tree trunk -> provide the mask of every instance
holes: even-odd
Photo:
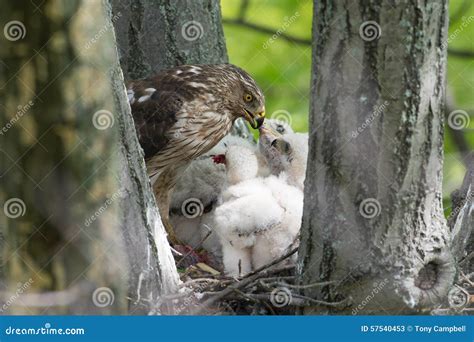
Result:
[[[144,78],[167,68],[183,64],[209,64],[224,63],[228,61],[223,31],[221,23],[220,5],[218,0],[161,0],[157,1],[149,0],[111,0],[114,15],[119,18],[114,23],[117,34],[117,40],[119,48],[120,60],[126,80]]]
[[[314,41],[310,118],[310,141],[299,265],[302,284],[308,284],[318,281],[335,281],[334,285],[303,290],[304,294],[329,301],[347,300],[347,307],[330,312],[344,314],[401,314],[429,308],[441,302],[452,285],[455,272],[450,233],[443,215],[442,203],[443,119],[446,55],[445,45],[447,30],[447,1],[428,2],[402,1],[395,6],[390,2],[318,0],[314,5],[313,37]],[[328,312],[324,309],[311,308],[305,313]]]
[[[123,82],[115,49],[110,19],[105,17],[101,2],[47,2],[37,6],[26,0],[8,3],[2,10],[2,22],[12,25],[9,33],[2,37],[0,80],[1,126],[1,184],[0,199],[5,215],[0,216],[2,231],[2,311],[19,314],[47,313],[54,314],[95,314],[156,312],[162,294],[176,290],[178,277],[147,179],[124,90]],[[22,20],[9,24],[11,19],[17,17]],[[156,248],[154,240],[163,245]]]
[[[462,260],[460,270],[466,275],[471,275],[474,271],[474,196],[474,152],[471,152],[466,158],[469,162],[467,170],[461,188],[455,191],[451,194],[452,202],[452,210],[448,220],[448,224],[451,230],[453,238],[453,250],[458,260]]]

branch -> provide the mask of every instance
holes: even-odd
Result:
[[[222,21],[225,24],[237,25],[260,32],[271,35],[277,34],[278,29],[275,29],[270,27],[264,26],[257,24],[251,23],[242,18],[233,19],[227,18],[223,18]],[[311,39],[307,39],[293,36],[283,32],[278,33],[278,37],[284,40],[298,44],[307,45],[311,46],[312,42]]]
[[[225,18],[222,19],[222,23],[225,24],[235,25],[254,30],[263,33],[271,35],[277,34],[278,29],[276,29],[258,24],[250,23],[244,19],[244,14],[247,8],[243,9],[243,4],[239,13],[239,17],[235,19]],[[282,32],[278,33],[278,37],[289,42],[293,42],[293,43],[311,46],[313,40],[304,38],[298,37]],[[449,48],[448,52],[450,56],[461,58],[474,58],[474,51],[464,50]]]
[[[448,51],[449,56],[461,58],[474,58],[474,51],[465,50],[449,48]]]

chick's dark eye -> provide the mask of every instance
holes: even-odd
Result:
[[[253,96],[250,94],[245,94],[244,96],[244,100],[247,102],[249,102],[253,100]]]
[[[277,125],[276,129],[278,133],[284,133],[285,130],[283,126],[281,125]]]

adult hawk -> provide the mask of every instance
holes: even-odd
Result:
[[[231,64],[219,64],[217,65],[184,65],[165,70],[150,78],[129,82],[127,89],[127,93],[140,143],[144,151],[148,174],[151,179],[155,195],[164,226],[172,243],[178,242],[169,221],[169,212],[170,194],[178,178],[193,159],[208,151],[222,139],[230,130],[234,121],[241,116],[255,129],[262,125],[265,113],[264,96],[254,80],[243,70]]]

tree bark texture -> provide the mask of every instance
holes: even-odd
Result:
[[[220,4],[218,0],[161,0],[157,1],[147,0],[111,0],[114,15],[119,17],[114,23],[117,34],[117,40],[119,48],[120,60],[124,74],[126,80],[144,78],[164,69],[178,65],[187,64],[211,64],[228,62],[223,30],[221,23]]]
[[[304,294],[329,301],[348,300],[345,309],[331,309],[330,312],[345,314],[392,314],[413,313],[444,301],[455,275],[455,264],[452,249],[452,236],[443,215],[442,200],[443,125],[446,52],[442,47],[447,37],[447,0],[425,2],[406,0],[395,3],[390,1],[365,1],[321,0],[314,3],[313,38],[314,42],[310,118],[310,141],[300,253],[298,267],[303,285],[321,281],[335,281],[331,286],[304,289]],[[305,313],[329,312],[321,308],[309,308]]]
[[[3,210],[0,216],[2,232],[1,248],[2,264],[0,300],[3,312],[19,314],[96,314],[157,312],[160,294],[176,289],[178,278],[168,247],[158,252],[153,241],[160,241],[168,246],[150,190],[127,102],[113,38],[113,29],[99,1],[48,1],[38,6],[26,0],[5,4],[0,15],[4,24],[15,20],[9,33],[1,36],[0,71],[1,158],[0,171],[1,178],[0,201]]]

